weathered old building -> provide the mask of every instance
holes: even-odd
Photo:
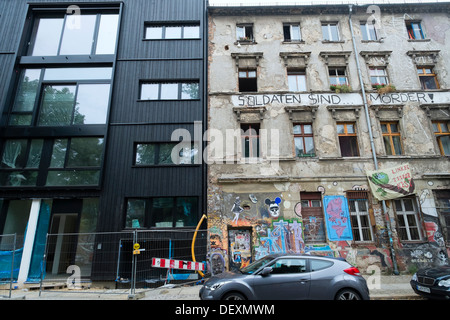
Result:
[[[209,8],[209,40],[208,127],[209,138],[208,225],[210,232],[210,250],[213,272],[240,267],[271,252],[307,252],[344,257],[365,271],[371,266],[379,267],[382,271],[407,272],[423,266],[443,264],[448,258],[450,241],[450,96],[449,54],[450,34],[449,4],[404,4],[369,6],[328,5],[282,6],[214,6]]]

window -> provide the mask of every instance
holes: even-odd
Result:
[[[287,274],[304,273],[307,271],[306,268],[306,259],[287,258],[283,258],[283,259],[276,260],[271,266],[273,270],[272,270],[271,274]]]
[[[50,165],[46,182],[46,186],[86,185],[98,185],[101,165],[104,142],[104,138],[90,137],[54,139]]]
[[[301,70],[297,71],[292,70],[288,70],[288,81],[289,91],[294,92],[303,91],[307,91],[306,84],[306,72],[303,70],[302,72]]]
[[[325,229],[323,210],[322,208],[321,193],[319,192],[300,192],[301,205],[302,209],[302,213],[304,228],[304,237],[305,243],[321,243],[326,242]]]
[[[354,241],[359,242],[364,242],[373,241],[373,233],[370,220],[369,208],[368,193],[363,191],[347,191],[347,197],[349,204],[349,208],[351,219],[352,228],[353,236]]]
[[[187,82],[146,82],[141,84],[140,100],[194,100],[199,99],[199,83],[197,82],[185,81]]]
[[[195,158],[198,154],[198,149],[192,145],[191,146],[178,143],[179,142],[171,142],[167,143],[136,143],[134,164],[137,166],[169,165],[180,164],[195,164]]]
[[[375,24],[370,24],[365,22],[361,22],[360,26],[363,40],[369,41],[373,41],[378,40],[378,36],[376,31]]]
[[[253,42],[254,41],[253,30],[253,25],[251,24],[240,24],[236,26],[236,35],[237,41],[249,42]]]
[[[0,179],[0,185],[5,186],[34,186],[37,184],[38,170],[40,163],[43,145],[43,139],[34,139],[30,140],[24,139],[12,139],[5,141],[2,155]]]
[[[331,23],[322,23],[322,30],[323,40],[326,41],[338,41],[340,40],[338,28],[338,23],[333,22]]]
[[[293,129],[294,135],[295,153],[296,157],[306,157],[315,156],[315,151],[314,146],[312,126],[311,124],[295,124]]]
[[[241,124],[241,130],[242,152],[242,157],[247,158],[255,158],[259,157],[259,124]]]
[[[297,42],[302,40],[300,30],[300,26],[297,22],[297,24],[291,24],[285,23],[283,25],[284,41],[289,42]]]
[[[442,218],[444,238],[445,238],[447,243],[450,243],[450,190],[448,189],[446,190],[433,190],[433,193],[435,193],[436,201],[436,207],[440,217]]]
[[[328,268],[334,265],[334,263],[330,261],[314,259],[310,259],[310,262],[311,272],[318,271]]]
[[[387,155],[401,155],[403,154],[402,150],[401,137],[399,130],[398,122],[381,122],[381,128],[385,149]]]
[[[161,228],[184,227],[190,227],[195,226],[198,222],[199,211],[198,198],[196,197],[157,197],[153,198],[149,198],[127,199],[126,220],[124,225],[128,228],[137,228],[154,227]]]
[[[433,121],[432,123],[433,127],[433,131],[436,137],[437,141],[440,151],[441,155],[445,155],[450,156],[450,122],[448,121]]]
[[[89,13],[89,10],[82,9],[80,14],[66,15],[52,14],[37,16],[31,41],[31,56],[81,55],[110,54],[114,54],[115,52],[118,24],[119,18],[118,14],[111,14]]]
[[[197,24],[191,24],[193,25],[187,24],[189,25],[146,25],[145,32],[145,39],[148,40],[176,39],[200,39],[200,26]]]
[[[348,84],[346,69],[345,67],[332,67],[334,68],[329,68],[329,77],[330,85],[343,85]]]
[[[372,88],[378,85],[385,85],[389,84],[387,73],[385,68],[373,67],[372,66],[369,70]]]
[[[9,125],[15,126],[19,125],[56,126],[61,126],[91,124],[105,124],[109,104],[110,84],[112,73],[112,68],[106,67],[95,67],[93,68],[60,68],[26,69],[23,72],[9,119]]]
[[[417,70],[422,89],[425,90],[439,89],[439,86],[436,75],[433,71],[433,69],[428,67],[418,67]]]
[[[337,123],[337,129],[341,154],[342,157],[352,157],[359,156],[356,129],[354,123]]]
[[[394,200],[396,214],[397,216],[398,229],[400,239],[404,241],[422,240],[419,215],[415,198],[402,198],[400,199]]]
[[[4,144],[0,174],[0,185],[5,186],[44,186],[89,185],[97,185],[99,182],[100,169],[102,158],[104,139],[95,137],[75,138],[48,139],[14,139],[6,140]]]
[[[239,79],[239,91],[242,92],[257,92],[257,85],[256,70],[248,70],[240,69],[238,73]]]
[[[425,35],[422,28],[421,22],[417,22],[405,21],[409,39],[414,40],[418,40],[425,39]]]

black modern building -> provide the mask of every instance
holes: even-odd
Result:
[[[42,256],[46,233],[119,232],[129,230],[164,230],[171,232],[187,228],[194,229],[205,211],[206,168],[202,159],[204,125],[206,114],[205,90],[206,86],[206,3],[200,0],[45,1],[22,0],[1,0],[0,5],[0,108],[1,112],[0,135],[0,234],[16,234],[25,238],[20,254],[19,281],[36,277],[36,257]],[[64,257],[56,252],[65,246],[63,238],[54,246],[52,259],[53,272],[58,273]]]

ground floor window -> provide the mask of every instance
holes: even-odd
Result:
[[[437,210],[440,214],[443,223],[444,231],[444,236],[448,244],[449,242],[450,244],[450,190],[437,190],[435,191],[434,191],[436,198],[436,206]]]
[[[369,242],[373,241],[373,233],[370,220],[369,204],[368,197],[368,193],[364,191],[348,191],[347,196],[349,204],[349,208],[351,219],[352,228],[353,236],[354,241],[359,242]]]
[[[199,210],[198,197],[155,197],[153,198],[133,198],[127,199],[127,203],[126,220],[125,224],[126,228],[134,228],[157,227],[161,228],[184,227],[195,227],[198,221]]]
[[[400,199],[394,200],[394,206],[397,217],[398,229],[400,239],[404,241],[418,241],[422,240],[422,233],[419,212],[417,207],[416,198],[402,198]]]

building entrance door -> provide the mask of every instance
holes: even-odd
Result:
[[[251,229],[245,228],[228,229],[229,247],[229,270],[238,270],[246,266],[250,263],[252,259],[251,250]]]
[[[54,200],[53,204],[50,224],[49,228],[48,251],[46,270],[48,274],[56,275],[59,274],[66,274],[67,267],[75,263],[75,256],[78,237],[77,233],[79,228],[79,219],[82,206],[82,200]]]

